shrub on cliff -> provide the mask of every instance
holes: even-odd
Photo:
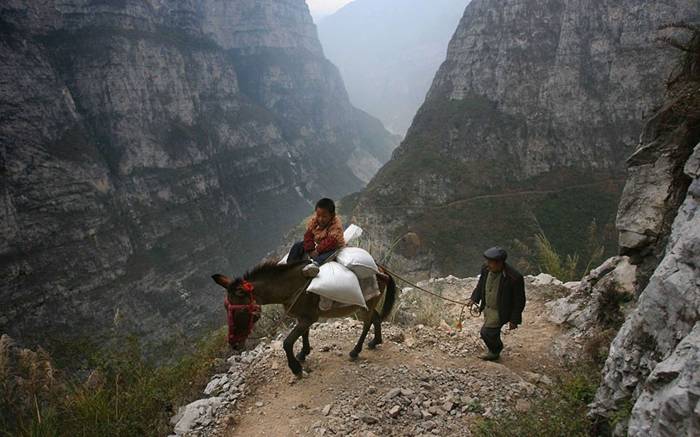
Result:
[[[157,366],[145,359],[142,348],[137,339],[132,337],[121,337],[114,340],[115,348],[94,354],[89,360],[89,370],[77,375],[64,373],[54,367],[50,356],[42,350],[34,351],[19,348],[5,335],[0,343],[0,435],[25,436],[72,436],[117,435],[124,436],[165,435],[170,431],[169,419],[177,405],[184,404],[199,393],[211,374],[224,363],[222,358],[227,350],[224,330],[218,330],[197,343],[194,354],[186,356],[171,364]]]

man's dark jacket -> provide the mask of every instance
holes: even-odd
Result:
[[[518,325],[522,323],[522,312],[524,309],[526,301],[523,276],[509,265],[505,263],[504,268],[501,274],[498,293],[498,307],[499,317],[501,325],[511,322]],[[478,304],[482,312],[486,306],[485,297],[485,286],[487,277],[489,272],[485,265],[481,271],[479,281],[471,296],[471,300]]]

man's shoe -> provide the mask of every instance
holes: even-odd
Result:
[[[320,269],[317,263],[313,262],[306,266],[302,269],[302,273],[305,277],[309,278],[313,278],[317,276],[320,271]]]
[[[482,360],[489,361],[496,361],[499,359],[500,355],[489,351],[489,352],[485,354],[480,357]]]

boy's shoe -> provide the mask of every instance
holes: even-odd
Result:
[[[496,361],[499,359],[500,355],[489,351],[489,352],[485,354],[480,357],[482,360],[489,361]]]
[[[316,262],[312,262],[306,266],[302,269],[302,273],[305,277],[310,278],[316,277],[320,271],[320,267],[319,266]]]

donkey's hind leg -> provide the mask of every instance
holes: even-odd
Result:
[[[358,358],[359,354],[362,350],[364,342],[372,324],[372,317],[368,312],[364,314],[364,320],[363,329],[357,343],[353,349],[349,354],[350,358],[354,360]]]
[[[374,326],[374,336],[372,340],[368,344],[368,349],[374,350],[376,346],[383,343],[381,328],[381,324],[382,320],[379,314],[376,310],[372,310],[372,323]]]
[[[296,359],[301,362],[304,362],[306,358],[310,353],[312,349],[310,345],[309,338],[309,327],[302,334],[302,341],[303,343],[302,348],[298,354],[296,355]]]

